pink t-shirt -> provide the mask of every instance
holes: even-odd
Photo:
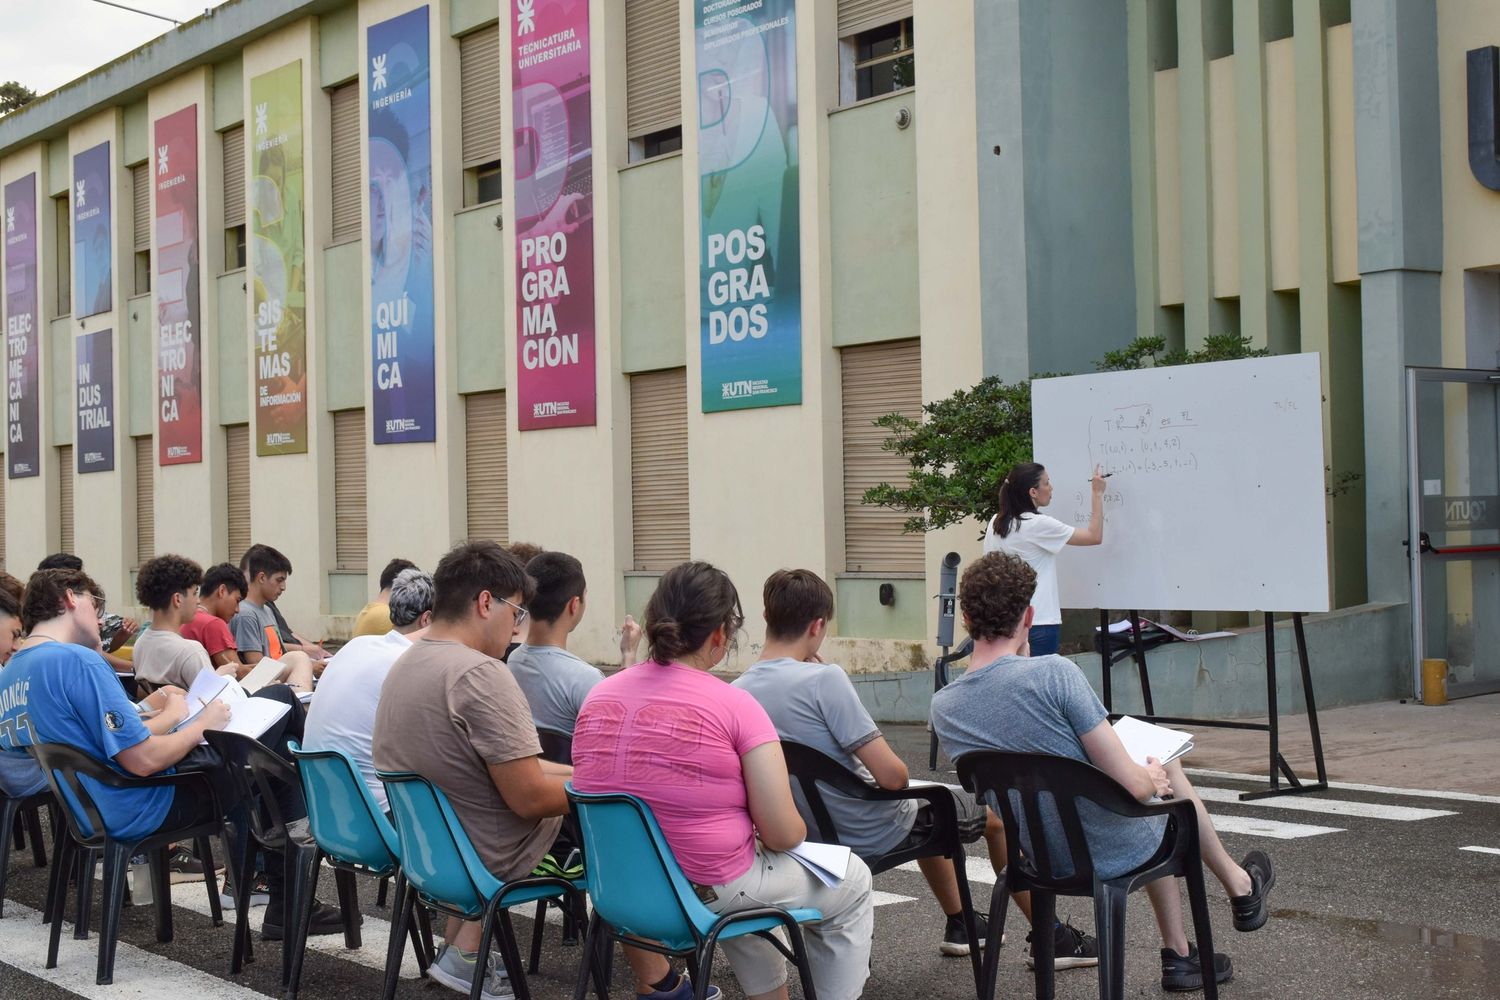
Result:
[[[680,664],[663,666],[647,660],[598,683],[585,700],[577,720],[572,751],[574,765],[573,784],[580,792],[626,792],[649,804],[679,864],[689,879],[701,885],[723,885],[748,871],[754,859],[754,834],[740,757],[754,748],[778,739],[777,731],[755,697],[702,671]]]

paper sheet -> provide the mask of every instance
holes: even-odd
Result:
[[[1113,726],[1131,759],[1144,766],[1148,757],[1155,757],[1164,765],[1184,755],[1193,749],[1193,738],[1191,734],[1141,721],[1128,716],[1122,716]]]
[[[805,868],[826,885],[830,887],[836,887],[845,877],[852,852],[848,847],[804,841],[787,852]]]

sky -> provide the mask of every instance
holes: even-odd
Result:
[[[0,33],[0,81],[16,80],[43,95],[175,28],[171,23],[86,0],[0,0],[0,17],[6,26]],[[223,0],[118,0],[126,5],[185,21],[201,15],[207,7],[218,6]]]

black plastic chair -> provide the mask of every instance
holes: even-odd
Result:
[[[576,945],[579,941],[579,931],[587,925],[586,906],[579,906],[580,912],[573,912],[568,905],[568,896],[560,899],[538,899],[533,925],[529,961],[529,974],[536,974],[539,969],[542,948],[546,909],[550,905],[557,906],[562,915],[562,940],[565,945]],[[542,750],[540,757],[545,761],[572,766],[572,735],[562,731],[537,725],[536,730]],[[571,812],[563,818],[563,831],[569,842],[580,847],[582,842],[576,819]],[[577,897],[581,904],[583,897]]]
[[[248,811],[250,829],[233,838],[240,849],[228,859],[235,892],[235,941],[231,961],[231,974],[238,974],[246,962],[254,961],[249,924],[250,885],[254,875],[252,840],[268,851],[281,853],[284,859],[283,932],[281,987],[286,990],[291,984],[298,915],[311,907],[316,875],[313,869],[317,848],[310,838],[295,836],[288,827],[296,818],[283,815],[278,796],[289,794],[301,798],[301,783],[296,767],[256,740],[239,734],[210,731],[204,737],[225,760],[239,767],[247,798],[254,797]],[[335,871],[346,948],[355,949],[362,947],[357,892],[351,871]]]
[[[808,838],[831,844],[842,843],[824,797],[825,788],[849,798],[870,802],[913,800],[926,804],[930,808],[933,820],[931,834],[919,842],[904,845],[884,855],[865,859],[873,875],[921,858],[944,856],[954,863],[966,931],[971,942],[978,941],[978,930],[966,868],[966,854],[959,836],[956,806],[951,792],[946,786],[920,786],[899,790],[887,790],[870,785],[838,761],[815,749],[793,741],[782,740],[781,745],[790,777],[812,814],[813,822]],[[969,949],[977,993],[983,989],[983,951],[976,946]],[[997,942],[999,931],[992,931]]]
[[[23,848],[29,843],[34,864],[38,868],[47,866],[47,856],[40,819],[40,808],[47,807],[56,831],[57,812],[52,792],[48,790],[30,796],[16,798],[0,795],[0,831],[7,839],[7,849],[13,832],[15,848]],[[0,919],[4,916],[5,891],[7,886],[9,866],[9,849],[0,860]]]
[[[78,910],[74,937],[86,939],[95,866],[102,852],[103,870],[100,936],[96,984],[112,984],[120,915],[130,860],[137,853],[146,853],[150,862],[157,941],[172,941],[173,928],[167,848],[176,842],[194,841],[200,858],[211,859],[210,836],[224,836],[223,809],[207,776],[194,772],[140,778],[122,775],[79,749],[59,744],[39,744],[28,748],[40,765],[58,801],[68,804],[62,811],[70,836],[55,843],[51,888],[50,936],[46,968],[56,967],[69,875],[76,866],[78,878]],[[120,841],[109,834],[100,813],[81,777],[115,789],[175,788],[176,794],[202,795],[214,804],[212,821],[155,833],[136,841]],[[223,922],[212,864],[205,864],[205,877],[214,927]]]
[[[998,940],[1003,931],[1008,898],[1014,892],[1031,890],[1033,927],[1050,928],[1054,924],[1056,895],[1093,897],[1099,955],[1100,1000],[1122,1000],[1124,993],[1124,927],[1128,894],[1158,879],[1174,876],[1186,879],[1206,1000],[1217,1000],[1214,954],[1194,804],[1186,799],[1141,804],[1110,776],[1086,762],[1049,755],[987,751],[964,754],[955,761],[962,784],[1000,814],[1006,827],[1008,856],[1004,876],[992,895],[989,933]],[[1168,817],[1163,844],[1154,856],[1132,871],[1104,880],[1097,875],[1076,803],[1086,801],[1109,813],[1126,818]],[[1050,1000],[1054,995],[1053,936],[1048,933],[1034,934],[1036,997]],[[1043,811],[1054,806],[1067,840],[1068,858],[1053,858],[1044,830]],[[998,951],[992,948],[986,956],[983,1000],[995,997]],[[1014,794],[1031,836],[1029,853],[1024,855]]]

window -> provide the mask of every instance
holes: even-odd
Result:
[[[465,173],[464,200],[466,206],[497,200],[501,197],[500,172],[502,137],[499,36],[497,24],[460,37],[460,114],[461,152]]]
[[[153,436],[147,435],[133,438],[136,467],[136,496],[137,568],[155,557],[154,499],[155,448]]]
[[[225,272],[246,267],[246,208],[244,130],[241,123],[221,132],[223,185],[223,228],[225,232],[224,261]]]
[[[689,558],[690,549],[686,370],[682,368],[639,374],[630,376],[632,529],[633,543],[632,567],[637,570],[664,570]]]
[[[467,534],[470,539],[490,539],[508,545],[508,475],[506,395],[504,391],[465,395],[466,451]]]
[[[681,149],[680,40],[678,3],[674,0],[625,0],[627,134],[632,162]],[[667,135],[675,132],[675,146]]]
[[[482,204],[500,200],[503,193],[502,184],[501,163],[497,160],[479,166],[468,172],[472,177],[473,190],[472,197],[466,196],[465,204]]]
[[[869,30],[854,36],[852,40],[854,67],[855,99],[862,100],[915,86],[915,62],[912,17],[900,21]]]
[[[240,269],[244,269],[247,265],[246,252],[246,228],[244,224],[225,230],[225,272]]]
[[[360,170],[361,164],[359,84],[356,80],[330,90],[331,171],[332,175],[331,197],[332,243],[337,244],[358,240],[361,236],[361,209]]]
[[[682,127],[678,125],[670,128],[655,132],[630,140],[630,158],[632,162],[647,160],[658,156],[681,151],[682,147]]]
[[[72,280],[71,257],[71,216],[69,200],[67,194],[53,198],[55,231],[55,248],[56,312],[57,316],[65,316],[71,314],[71,294]]]
[[[134,295],[142,295],[151,290],[151,244],[150,193],[151,175],[148,162],[130,168],[132,185],[133,231]]]
[[[247,423],[225,426],[226,464],[227,553],[225,560],[237,564],[251,543],[251,513],[249,479],[249,428]]]
[[[334,447],[335,568],[339,570],[365,570],[367,566],[367,498],[365,432],[365,410],[353,409],[333,413]]]
[[[882,448],[888,431],[874,425],[875,419],[896,411],[918,420],[921,416],[920,340],[904,340],[841,349],[842,404],[846,570],[850,572],[921,573],[924,568],[924,544],[922,535],[903,533],[904,513],[863,504],[863,492],[881,483],[904,484],[910,465],[901,456]]]

